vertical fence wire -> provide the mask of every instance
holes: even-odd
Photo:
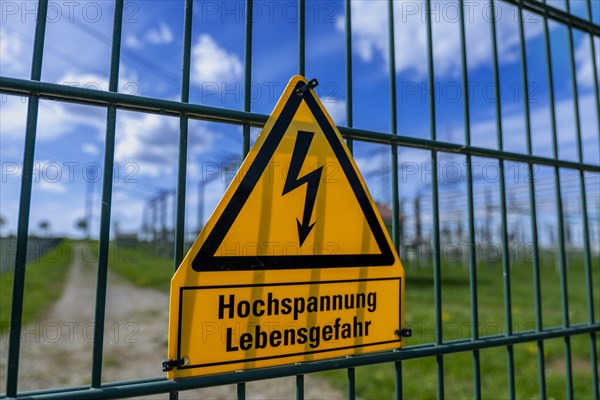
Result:
[[[352,51],[351,36],[352,32],[351,21],[351,5],[350,0],[346,0],[345,5],[345,40],[346,58],[345,62],[346,76],[346,123],[348,127],[353,127],[353,122],[352,73]],[[347,369],[347,395],[348,399],[354,399],[356,395],[355,368],[351,367]],[[347,138],[346,143],[351,153],[353,153],[353,142],[351,138]]]
[[[189,117],[185,114],[181,114],[180,121],[179,154],[178,166],[176,216],[174,269],[176,271],[183,258],[183,252],[185,244],[185,208],[187,161]],[[190,83],[191,53],[192,31],[193,0],[186,0],[184,14],[184,29],[182,63],[181,103],[189,103]]]
[[[600,98],[596,56],[595,39],[594,35],[589,33],[593,83],[596,108],[598,136],[600,141]],[[599,377],[597,351],[596,334],[590,333],[590,349],[592,364],[592,378],[594,390],[594,400],[600,400],[599,385],[600,387]],[[581,178],[584,173],[580,169],[580,176],[582,204],[582,217],[584,220],[584,236],[586,257],[589,257],[590,249],[589,231],[587,215],[587,201],[585,189],[585,180]],[[592,276],[591,270],[586,268],[587,287],[588,297],[588,305],[589,323],[594,325],[595,319]],[[587,13],[589,21],[593,22],[592,4],[591,0],[587,0],[586,5]]]
[[[252,38],[253,28],[252,24],[253,12],[253,0],[246,0],[245,31],[244,60],[244,112],[251,112],[251,90],[252,68]],[[243,125],[243,136],[242,153],[243,157],[246,157],[250,150],[250,137],[251,131],[249,122]],[[236,385],[237,400],[244,400],[246,396],[246,384],[241,382]]]
[[[297,375],[296,378],[296,400],[304,400],[304,375]]]
[[[532,256],[532,266],[535,318],[535,329],[537,333],[543,331],[541,304],[540,264],[539,263],[539,249],[537,225],[537,211],[535,198],[534,169],[532,163],[528,163],[528,184],[531,224]],[[533,155],[531,126],[528,71],[527,68],[527,58],[522,3],[518,10],[518,16],[522,79],[524,104],[525,124],[527,152],[529,156]],[[546,398],[545,362],[544,353],[544,342],[540,339],[537,343],[538,373],[538,383],[540,396],[541,400]]]
[[[590,245],[588,219],[587,204],[584,173],[580,169],[579,173],[580,183],[580,190],[583,225],[583,237],[585,249],[585,272],[587,283],[586,288],[588,304],[588,318],[590,324],[594,324],[595,320],[594,301],[591,265]],[[598,369],[598,358],[596,338],[596,333],[590,333],[590,355],[592,382],[594,399],[600,400]]]
[[[245,382],[241,382],[236,385],[236,396],[237,400],[245,400],[246,396],[246,384]]]
[[[103,183],[99,241],[97,281],[94,326],[94,335],[91,378],[91,387],[96,388],[101,387],[105,317],[107,283],[108,255],[110,243],[110,223],[111,217],[113,173],[115,146],[116,112],[116,105],[109,105],[107,111]],[[113,33],[111,49],[111,58],[109,82],[109,91],[116,93],[118,89],[123,13],[123,0],[116,0],[113,27]]]
[[[389,63],[390,85],[390,126],[392,135],[397,135],[397,106],[396,83],[395,60],[394,20],[394,11],[393,0],[388,0],[388,29]],[[398,146],[392,143],[391,150],[392,200],[392,238],[396,249],[399,249],[400,242],[399,225],[399,209],[398,186]]]
[[[175,239],[174,248],[174,271],[176,271],[183,258],[185,243],[185,210],[187,163],[189,119],[186,114],[182,114],[180,118],[179,153],[177,176],[176,207]],[[189,103],[190,81],[191,56],[193,0],[186,0],[184,7],[184,31],[182,55],[181,103]],[[169,396],[170,400],[178,400],[178,392],[170,392]]]
[[[557,230],[558,240],[558,259],[560,276],[561,302],[563,327],[569,327],[566,273],[566,258],[564,242],[564,222],[561,187],[560,176],[560,169],[555,166],[554,171],[555,193],[555,200],[557,212],[557,220],[558,226]],[[556,120],[555,100],[551,48],[548,19],[548,15],[544,15],[544,32],[546,52],[546,60],[548,80],[548,89],[550,108],[551,129],[552,139],[553,155],[555,159],[559,159]],[[572,399],[573,393],[572,385],[571,356],[570,341],[569,337],[565,337],[565,364],[566,386],[566,395],[568,399]]]
[[[593,82],[595,99],[597,120],[597,124],[599,140],[600,142],[600,98],[598,76],[596,61],[596,50],[594,41],[596,37],[591,33],[589,33],[592,71]],[[586,5],[587,13],[589,21],[593,23],[593,19],[592,6],[591,0],[587,0]]]
[[[441,302],[442,293],[441,284],[441,269],[439,227],[439,208],[438,185],[438,154],[437,150],[431,149],[432,171],[432,212],[433,222],[432,231],[433,253],[433,272],[435,319],[435,342],[436,346],[443,345],[442,309]],[[429,96],[430,140],[437,140],[436,123],[435,98],[434,77],[433,48],[431,4],[431,0],[426,0],[425,5],[427,41],[428,76]],[[443,355],[436,355],[436,362],[437,386],[437,399],[444,399],[444,376]]]
[[[305,0],[298,0],[298,70],[300,75],[305,76]]]
[[[598,66],[596,63],[596,54],[595,39],[594,35],[589,33],[592,71],[595,102],[596,106],[597,124],[599,141],[600,143],[600,99],[598,73]],[[598,361],[598,354],[596,338],[596,334],[590,333],[590,349],[592,364],[592,380],[595,400],[600,400],[600,385]],[[593,305],[593,290],[588,297],[588,311],[590,324],[595,323],[595,317]],[[589,253],[589,229],[587,225],[587,216],[583,212],[581,217],[585,219],[584,232],[586,243],[586,252]],[[587,13],[589,21],[593,23],[592,0],[587,0],[586,5]],[[586,271],[588,294],[593,287],[591,271]],[[585,196],[585,188],[582,191],[582,210],[585,212],[587,208],[587,200]],[[580,176],[585,174],[580,170]]]
[[[13,288],[11,308],[7,380],[6,393],[8,397],[15,397],[18,389],[18,383],[21,331],[24,295],[25,271],[27,259],[27,251],[33,175],[39,104],[39,97],[35,95],[29,95],[25,135],[23,162],[23,172],[21,178],[21,190],[19,204],[15,266],[13,278]],[[34,42],[31,72],[30,76],[32,81],[40,81],[41,76],[45,37],[48,4],[48,0],[40,0],[38,4],[37,19]]]
[[[346,85],[345,83],[346,91],[346,125],[349,127],[353,127],[353,98],[352,75],[353,77],[352,68],[352,34],[351,0],[345,0],[345,55]],[[351,138],[347,138],[346,143],[351,153],[353,150],[353,142]]]
[[[355,400],[356,396],[355,374],[355,368],[351,367],[347,369],[347,396],[348,400]]]
[[[304,375],[296,375],[296,400],[304,400]],[[304,75],[304,48],[300,51],[299,49],[299,57],[300,68],[302,71],[301,75]],[[299,19],[298,22],[303,28],[298,27],[298,31],[299,35],[298,41],[300,42],[300,36],[303,43],[304,41],[304,19],[301,24]],[[298,15],[302,14],[303,18],[304,18],[304,4],[301,0],[302,6],[302,12],[299,12]],[[251,28],[245,32],[246,34],[250,33],[251,36],[252,30]],[[248,110],[244,111],[250,111],[250,103],[248,99]],[[252,22],[252,18],[246,23],[251,24]],[[300,4],[298,4],[298,11],[300,11]],[[252,0],[248,0],[248,2],[252,3]],[[247,90],[250,90],[249,86]],[[252,46],[252,43],[249,44]],[[302,31],[299,30],[302,29]]]
[[[506,186],[505,177],[504,160],[498,160],[499,166],[499,192],[501,220],[502,267],[503,273],[504,301],[506,330],[505,334],[508,336],[513,334],[512,319],[511,292],[509,242],[508,238],[507,227]],[[503,147],[502,116],[501,105],[500,82],[498,56],[495,5],[494,0],[490,0],[490,20],[493,64],[494,86],[496,119],[497,141],[498,149],[502,151]],[[515,398],[514,355],[514,350],[513,345],[507,345],[507,352],[508,394],[511,399]]]
[[[388,56],[390,80],[390,128],[392,134],[397,135],[397,107],[395,51],[394,5],[393,0],[388,0]],[[399,201],[398,174],[398,146],[393,144],[391,147],[391,167],[392,213],[392,238],[395,247],[400,253],[400,235],[399,224],[400,220]],[[402,374],[401,361],[395,361],[395,395],[396,399],[402,399]]]
[[[472,329],[472,340],[479,340],[478,300],[477,285],[477,263],[475,229],[474,202],[472,166],[472,155],[466,154],[466,163],[467,196],[468,218],[469,244],[469,272],[470,294]],[[469,96],[469,88],[467,57],[467,50],[464,10],[464,0],[459,0],[459,7],[462,77],[463,89],[463,102],[465,142],[466,147],[471,145],[470,113]],[[473,376],[474,384],[473,393],[476,400],[481,398],[480,355],[479,350],[473,350]]]
[[[583,172],[580,168],[579,173],[579,182],[581,202],[582,226],[582,230],[584,245],[584,267],[586,278],[586,286],[588,317],[591,324],[593,324],[595,319],[594,314],[593,289],[591,267],[591,259],[586,192],[585,183],[585,177]],[[578,161],[584,163],[582,136],[580,118],[579,95],[573,35],[573,28],[568,25],[568,34],[569,58],[570,64],[574,111],[575,129],[577,145]],[[590,335],[590,348],[591,352],[590,356],[593,390],[596,400],[598,399],[598,393],[597,370],[598,370],[596,348],[595,335]],[[566,0],[566,10],[570,13],[570,2]],[[593,46],[593,36],[589,36]],[[572,391],[572,382],[570,385]],[[599,113],[597,118],[600,118]]]
[[[403,390],[402,369],[402,362],[395,362],[394,364],[395,382],[395,388],[394,399],[399,400],[403,398]]]
[[[244,112],[251,112],[251,90],[252,68],[252,36],[253,28],[252,24],[253,12],[253,0],[246,0],[245,38],[244,55],[244,68],[245,72],[244,77]],[[243,158],[247,155],[250,149],[250,124],[247,123],[243,125]]]

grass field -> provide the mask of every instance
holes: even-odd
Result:
[[[442,265],[442,313],[444,341],[470,337],[472,330],[470,304],[469,273],[461,263]],[[409,346],[435,341],[435,319],[432,271],[430,267],[412,267],[407,264],[405,308],[407,325],[413,329],[413,337],[409,339]],[[503,273],[500,263],[479,263],[477,281],[480,335],[497,335],[505,332]],[[172,260],[153,256],[141,248],[112,252],[120,255],[110,260],[111,267],[136,284],[167,291],[172,270]],[[532,263],[528,262],[513,262],[511,272],[513,330],[517,332],[535,329]],[[546,252],[541,255],[541,281],[543,326],[547,328],[562,325],[560,278],[553,254]],[[403,393],[407,399],[436,399],[436,372],[435,359],[431,357],[403,362]],[[506,348],[481,350],[481,378],[483,398],[508,399]],[[472,352],[444,356],[444,378],[446,398],[473,398]],[[514,346],[514,357],[517,398],[539,398],[537,354],[536,343],[526,343]],[[394,366],[389,364],[356,368],[356,391],[358,396],[365,399],[391,399],[394,389]],[[571,324],[588,322],[585,273],[580,252],[569,255],[568,282],[568,296]],[[549,398],[565,398],[565,381],[564,340],[558,339],[544,342],[547,394]],[[575,399],[592,398],[589,335],[571,338]],[[600,261],[596,255],[593,260],[593,278],[596,304],[596,320],[600,320]],[[339,370],[322,374],[342,390],[346,388],[346,370]]]
[[[443,265],[442,274],[442,314],[444,341],[471,337],[472,331],[469,284],[469,274],[462,265]],[[406,268],[406,321],[413,330],[413,337],[409,339],[409,345],[435,342],[435,336],[432,270],[423,268],[419,269]],[[505,333],[505,322],[502,267],[498,264],[480,264],[477,273],[480,335],[496,335]],[[511,269],[513,331],[517,332],[535,329],[532,264],[528,263],[515,263]],[[506,348],[485,349],[480,353],[482,398],[508,399],[507,356]],[[403,392],[406,398],[436,399],[436,372],[435,358],[426,358],[403,362]],[[559,274],[552,254],[543,254],[541,270],[542,316],[544,327],[561,326],[562,318]],[[444,377],[446,398],[473,398],[473,370],[472,353],[460,353],[444,357]],[[515,381],[517,398],[539,398],[537,354],[537,346],[534,342],[514,346]],[[376,365],[356,369],[357,396],[370,399],[389,398],[394,389],[394,365]],[[568,281],[568,296],[571,324],[588,322],[585,279],[583,263],[579,254],[569,256]],[[589,335],[571,338],[575,399],[591,399],[593,395],[591,372]],[[548,398],[566,398],[564,350],[564,340],[557,339],[544,342],[547,392]],[[596,255],[593,266],[597,321],[600,310],[597,303],[600,298],[600,263]],[[346,371],[333,371],[325,374],[343,388],[346,384]]]
[[[153,254],[154,250],[149,246],[142,245],[138,247],[121,247],[111,246],[109,252],[109,266],[115,271],[135,284],[142,287],[149,287],[168,292],[170,285],[170,280],[173,273],[173,262],[171,258],[165,258]]]
[[[23,324],[27,323],[36,319],[52,301],[57,300],[62,292],[69,264],[73,261],[73,247],[75,242],[64,240],[55,248],[50,250],[35,261],[28,264],[26,268],[25,283],[25,294],[23,306]],[[10,271],[0,275],[0,332],[8,331],[10,320],[11,306],[13,287],[14,272]]]

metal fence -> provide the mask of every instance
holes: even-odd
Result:
[[[112,194],[116,115],[118,109],[175,116],[180,120],[174,263],[176,269],[184,254],[184,220],[188,134],[188,120],[196,119],[243,125],[243,155],[250,151],[250,127],[261,127],[269,116],[251,112],[250,86],[252,75],[253,0],[246,0],[244,98],[243,111],[189,104],[193,0],[185,0],[183,51],[183,67],[180,102],[118,93],[124,0],[115,0],[108,92],[41,82],[48,0],[39,0],[31,74],[30,80],[0,76],[0,92],[28,96],[28,101],[11,318],[6,397],[39,399],[110,398],[166,393],[175,399],[177,391],[236,383],[238,398],[245,398],[245,382],[284,376],[296,376],[296,398],[304,397],[304,374],[334,369],[347,369],[348,398],[355,398],[355,367],[384,363],[395,363],[395,398],[402,398],[402,363],[406,360],[434,356],[436,361],[437,397],[444,398],[444,355],[460,352],[472,353],[474,393],[465,395],[481,399],[481,376],[480,351],[489,348],[505,348],[508,379],[508,398],[515,398],[514,345],[528,342],[536,344],[540,398],[546,398],[544,342],[549,339],[563,339],[565,353],[566,398],[574,397],[571,338],[576,335],[589,336],[593,398],[598,399],[598,354],[596,341],[600,326],[596,320],[592,264],[594,255],[591,250],[588,218],[587,193],[583,173],[600,173],[600,166],[584,162],[573,36],[575,28],[594,38],[600,37],[600,26],[592,22],[593,1],[587,0],[587,19],[573,15],[566,0],[564,10],[534,0],[501,0],[518,9],[519,31],[527,153],[504,151],[501,101],[495,101],[497,149],[471,146],[470,118],[464,4],[459,1],[462,78],[465,127],[463,145],[438,140],[436,128],[436,105],[433,92],[429,96],[430,139],[421,139],[398,134],[396,74],[394,36],[394,1],[388,1],[390,94],[390,132],[379,132],[353,128],[353,107],[352,22],[350,1],[345,2],[346,90],[347,97],[346,126],[339,127],[351,149],[354,140],[388,145],[391,159],[392,234],[395,244],[399,246],[399,200],[398,147],[418,148],[430,151],[432,166],[432,241],[435,318],[435,343],[406,347],[401,351],[364,355],[348,358],[171,381],[162,378],[114,383],[102,383],[103,334],[104,330]],[[106,131],[93,354],[90,385],[32,392],[19,392],[18,381],[22,313],[26,259],[39,102],[40,98],[98,106],[107,109]],[[500,173],[499,187],[505,324],[506,334],[489,337],[480,336],[476,328],[470,338],[444,342],[442,330],[442,289],[440,243],[438,157],[440,152],[465,155],[467,164],[468,256],[471,314],[473,325],[478,326],[477,260],[472,165],[472,157],[487,157],[498,161]],[[535,329],[526,333],[513,331],[511,300],[511,272],[507,223],[506,183],[504,170],[506,160],[528,165],[531,232],[533,246],[533,285]],[[534,167],[540,165],[554,168],[558,230],[557,246],[562,310],[562,326],[545,329],[542,324],[536,193],[533,177]],[[553,157],[533,156],[523,16],[525,11],[543,18],[553,151]],[[561,168],[579,173],[579,198],[581,206],[588,322],[580,324],[570,324],[567,288],[567,263],[560,175]],[[553,76],[549,20],[568,29],[568,47],[574,100],[578,160],[572,161],[559,158],[553,80],[561,77]],[[304,0],[298,0],[298,74],[305,74],[305,41],[306,7]],[[435,90],[431,6],[428,0],[424,2],[426,14],[428,83],[430,90]],[[500,100],[497,32],[493,6],[490,21],[495,98]],[[590,39],[596,113],[600,119],[600,105],[595,48]]]

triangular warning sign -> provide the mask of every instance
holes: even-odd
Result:
[[[229,200],[221,210],[217,210],[214,224],[209,230],[192,262],[194,270],[261,269],[348,267],[391,265],[394,257],[390,245],[376,211],[342,138],[311,90],[300,95],[295,92],[306,83],[297,79],[281,110],[275,110],[224,198]],[[331,249],[321,247],[331,244]]]
[[[340,134],[312,89],[312,83],[296,75],[291,80],[258,138],[213,214],[187,254],[171,283],[171,309],[169,335],[169,378],[268,366],[401,347],[404,272],[382,220],[355,163]],[[274,341],[263,327],[287,323],[303,325],[295,330],[273,328]],[[333,340],[326,334],[317,341],[309,339],[320,326],[331,326]],[[278,334],[283,336],[281,347]]]

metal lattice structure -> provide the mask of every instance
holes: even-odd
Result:
[[[39,0],[31,74],[30,80],[0,76],[0,92],[27,96],[28,100],[11,319],[6,397],[36,399],[98,399],[168,393],[174,398],[178,391],[233,383],[238,385],[238,398],[245,398],[245,382],[285,376],[297,376],[296,397],[301,400],[304,395],[304,374],[334,369],[347,369],[348,397],[355,398],[355,367],[384,363],[395,363],[396,382],[395,398],[402,398],[402,362],[407,360],[433,356],[436,360],[437,376],[437,398],[444,398],[444,355],[469,351],[473,356],[474,398],[481,398],[480,350],[491,348],[506,348],[508,379],[508,397],[515,398],[515,368],[513,354],[514,345],[528,342],[536,344],[540,398],[546,398],[544,342],[549,339],[563,339],[565,348],[567,398],[573,398],[573,381],[571,363],[571,337],[577,335],[589,336],[594,397],[599,400],[598,381],[597,336],[600,330],[594,311],[599,299],[594,299],[594,292],[584,173],[600,173],[600,166],[584,162],[576,77],[573,30],[578,29],[593,38],[600,38],[600,26],[592,22],[592,0],[587,0],[587,20],[571,14],[567,0],[565,11],[535,0],[500,0],[518,9],[522,80],[524,89],[528,87],[523,12],[529,12],[543,18],[554,157],[533,156],[528,89],[523,91],[527,152],[523,154],[504,150],[501,102],[495,101],[497,150],[471,145],[464,5],[460,0],[460,28],[464,118],[465,122],[464,145],[438,141],[436,129],[436,105],[433,93],[429,96],[430,138],[422,139],[400,135],[397,130],[396,75],[394,37],[394,1],[388,1],[390,93],[390,132],[379,132],[353,128],[352,101],[353,79],[350,0],[345,5],[347,124],[339,127],[351,148],[354,140],[388,145],[390,149],[393,221],[392,236],[397,246],[399,241],[399,204],[398,147],[425,149],[432,154],[432,238],[435,317],[435,343],[408,347],[400,351],[362,355],[350,358],[170,381],[163,377],[145,380],[113,383],[102,383],[103,334],[105,326],[106,293],[114,161],[116,115],[119,109],[174,116],[180,120],[174,263],[176,269],[184,255],[184,221],[188,135],[188,120],[195,119],[235,124],[243,127],[243,155],[250,150],[250,128],[263,126],[269,116],[251,112],[250,86],[252,75],[253,0],[246,0],[245,45],[245,93],[243,111],[189,104],[193,0],[185,0],[183,51],[183,69],[180,100],[176,101],[118,93],[124,0],[116,0],[113,30],[108,91],[71,87],[41,81],[48,0]],[[19,392],[18,380],[22,312],[27,246],[32,189],[32,175],[40,99],[86,104],[107,109],[106,134],[93,351],[90,385],[32,392]],[[441,152],[465,155],[467,164],[467,193],[471,316],[474,326],[478,325],[478,300],[472,165],[472,157],[484,157],[497,160],[500,168],[499,184],[504,302],[506,334],[484,338],[475,328],[471,338],[444,342],[442,331],[442,294],[437,156]],[[513,331],[511,300],[510,263],[504,164],[508,160],[528,165],[533,253],[533,283],[535,330],[526,333]],[[540,165],[554,168],[558,229],[558,255],[562,308],[562,326],[545,329],[542,324],[538,238],[534,178],[534,167]],[[578,172],[582,217],[588,322],[575,325],[570,323],[567,290],[567,259],[563,226],[564,222],[559,173],[562,168]],[[578,160],[574,161],[559,158],[554,100],[552,60],[550,46],[549,21],[566,27],[568,31],[569,58],[574,96]],[[305,0],[298,0],[298,74],[305,74]],[[431,4],[426,0],[428,86],[434,89],[434,69]],[[494,14],[490,20],[495,98],[500,100],[498,50]],[[600,104],[595,49],[590,39],[592,57],[596,112],[600,119]]]

